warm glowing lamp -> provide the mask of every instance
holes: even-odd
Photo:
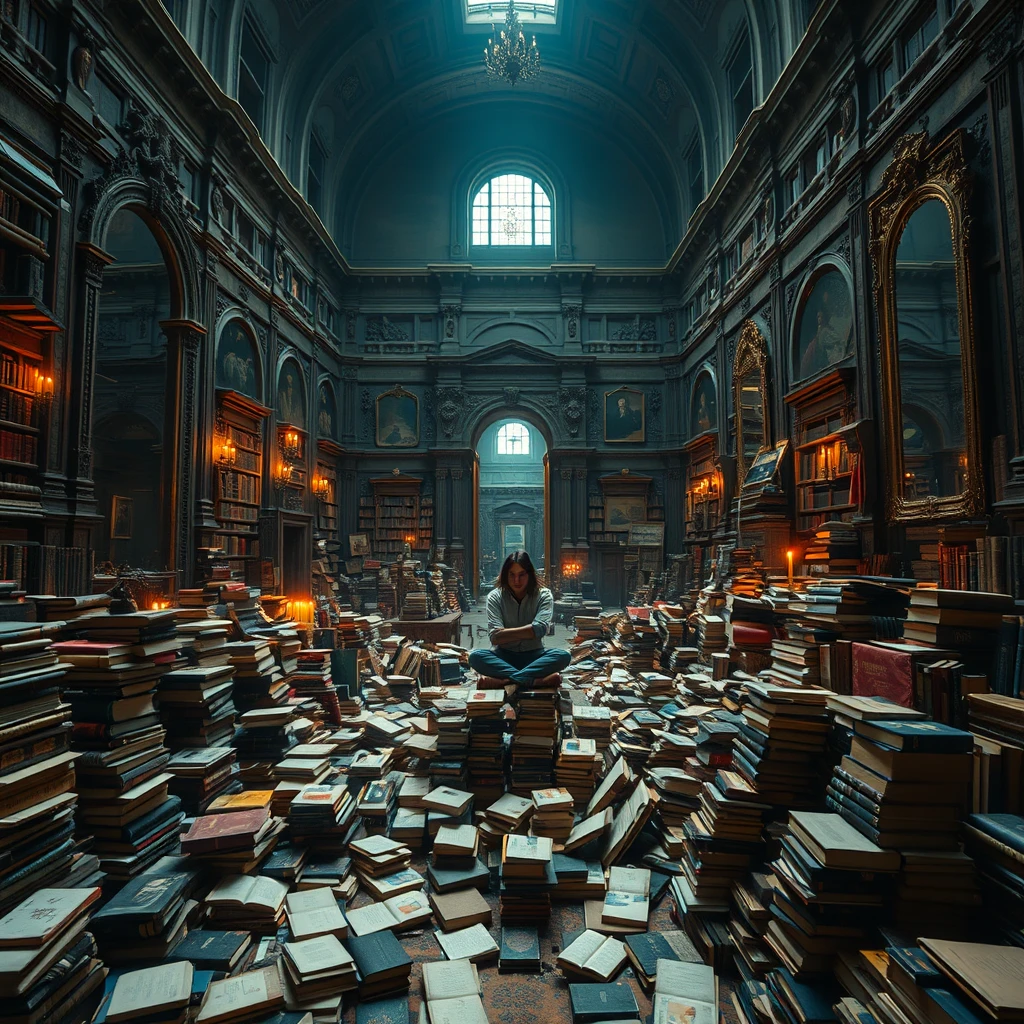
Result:
[[[792,549],[787,550],[788,576],[788,586],[792,589],[794,580],[793,569],[794,553]]]

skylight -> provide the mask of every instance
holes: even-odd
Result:
[[[507,0],[464,0],[464,6],[466,23],[470,25],[503,26],[507,7]],[[556,23],[558,0],[516,0],[515,8],[524,26],[552,25]]]

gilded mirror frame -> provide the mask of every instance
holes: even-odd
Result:
[[[926,131],[904,136],[895,143],[893,161],[883,174],[881,189],[869,205],[874,294],[879,315],[882,380],[883,421],[887,488],[886,517],[893,523],[939,518],[969,518],[982,512],[984,504],[973,313],[968,257],[971,220],[968,210],[971,182],[964,152],[965,132],[960,128],[932,147]],[[955,495],[906,498],[903,487],[904,470],[903,429],[896,294],[896,256],[903,232],[911,216],[929,199],[942,202],[949,216],[955,270],[963,388],[964,433],[967,464],[963,491]]]
[[[771,446],[771,439],[767,385],[767,372],[768,354],[767,341],[756,323],[749,319],[742,324],[736,347],[733,365],[733,394],[736,442],[737,480],[741,488],[749,467],[746,462],[743,438],[743,424],[741,394],[743,381],[750,372],[755,371],[759,374],[759,389],[762,411],[762,438],[758,454]]]

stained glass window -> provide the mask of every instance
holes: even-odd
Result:
[[[528,428],[521,422],[511,422],[502,425],[499,429],[497,435],[497,454],[510,456],[530,454],[530,438]]]
[[[474,245],[509,246],[548,246],[552,244],[551,201],[543,186],[529,177],[519,174],[504,174],[495,177],[481,187],[474,199],[472,214],[472,237]]]

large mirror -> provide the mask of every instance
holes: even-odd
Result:
[[[876,295],[882,317],[883,385],[888,487],[888,513],[891,521],[908,521],[928,517],[963,517],[979,513],[983,504],[970,287],[966,257],[966,207],[968,183],[961,133],[957,133],[930,150],[925,132],[903,138],[897,145],[895,159],[883,178],[883,190],[872,203],[872,250],[875,261]]]
[[[733,366],[734,403],[736,434],[737,478],[741,486],[755,457],[770,444],[768,425],[767,366],[767,344],[759,328],[751,319],[743,324],[737,343]]]

